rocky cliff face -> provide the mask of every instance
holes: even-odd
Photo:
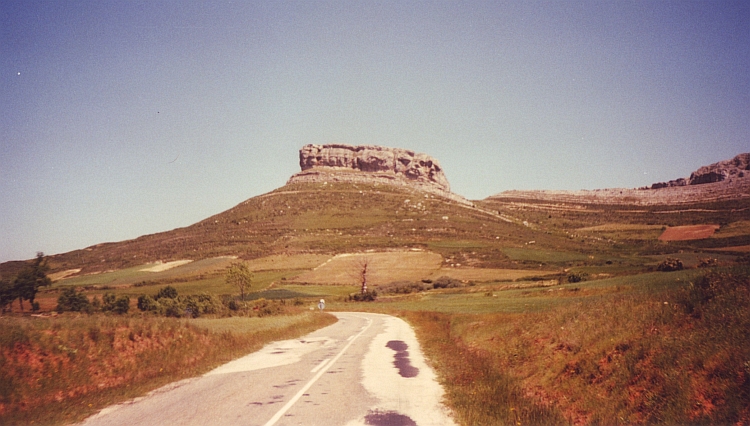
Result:
[[[332,144],[328,145],[305,145],[300,151],[300,166],[303,172],[315,168],[321,168],[346,169],[369,173],[392,173],[397,176],[422,183],[433,185],[445,191],[450,191],[449,184],[438,161],[430,156],[408,150],[378,146],[353,146],[341,144]]]
[[[750,153],[743,153],[729,160],[719,162],[706,166],[700,168],[691,174],[689,178],[682,178],[666,182],[654,183],[649,189],[657,189],[669,187],[696,185],[721,182],[738,178],[750,178]]]
[[[633,205],[669,205],[676,206],[689,203],[740,200],[750,199],[750,153],[745,153],[728,160],[702,167],[691,174],[689,178],[682,178],[635,189],[618,188],[594,190],[568,191],[506,191],[488,198],[495,200],[541,200],[552,203],[587,203]]]
[[[410,186],[454,199],[466,200],[450,192],[450,185],[438,161],[431,156],[404,149],[378,146],[354,146],[341,144],[314,145],[310,144],[302,147],[299,152],[301,172],[293,175],[288,183],[333,181],[356,182],[380,182]]]

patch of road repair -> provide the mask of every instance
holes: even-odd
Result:
[[[379,401],[364,418],[350,424],[362,424],[376,426],[405,425],[455,425],[448,410],[441,402],[444,393],[432,368],[427,365],[413,330],[405,321],[395,317],[384,315],[378,315],[384,324],[384,332],[374,337],[361,365],[363,373],[362,386]]]
[[[305,339],[298,339],[275,342],[264,347],[260,350],[225,364],[205,374],[212,375],[244,372],[280,366],[293,364],[300,361],[302,356],[323,347],[329,346],[334,343],[332,339],[323,338]]]
[[[392,411],[386,412],[378,411],[376,410],[365,416],[365,425],[370,426],[417,426],[416,422],[407,416]]]
[[[419,369],[411,365],[409,357],[408,346],[405,342],[398,340],[391,340],[385,346],[395,351],[396,351],[393,364],[398,369],[399,373],[402,377],[409,378],[415,377],[419,374]]]

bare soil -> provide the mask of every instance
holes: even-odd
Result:
[[[689,225],[685,226],[681,226],[669,227],[657,238],[662,241],[682,241],[703,239],[711,237],[719,228],[719,225]]]

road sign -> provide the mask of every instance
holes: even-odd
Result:
[[[325,303],[324,299],[320,299],[319,304],[318,302],[318,307],[321,312],[322,312],[325,307]]]

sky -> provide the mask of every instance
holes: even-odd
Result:
[[[0,261],[33,258],[38,251],[53,254],[187,226],[283,185],[299,169],[298,150],[305,144],[347,143],[400,147],[431,155],[440,161],[454,192],[474,200],[512,189],[588,189],[641,186],[686,176],[699,167],[750,151],[750,2],[741,1],[322,1],[86,1],[0,1]]]

